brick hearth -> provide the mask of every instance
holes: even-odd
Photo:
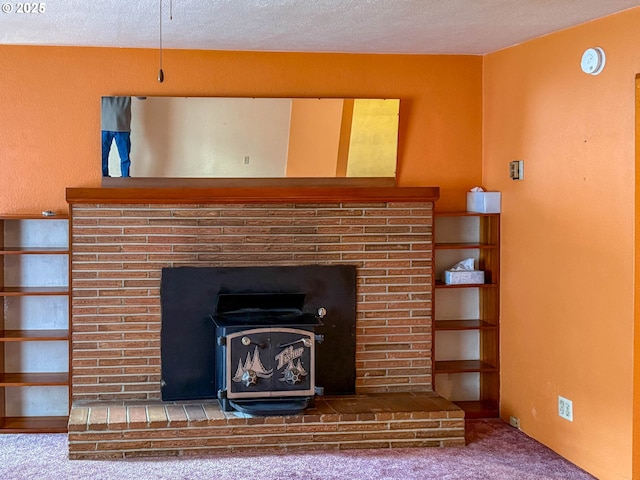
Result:
[[[104,402],[105,407],[132,401],[156,406],[160,399],[160,286],[161,268],[185,266],[230,267],[257,265],[356,265],[357,273],[356,358],[356,392],[358,396],[395,392],[432,394],[431,330],[433,201],[437,198],[437,189],[270,189],[214,189],[185,189],[178,193],[161,189],[69,189],[66,195],[71,205],[72,253],[72,419],[76,418],[86,402]],[[167,425],[157,429],[158,439],[180,433]],[[80,434],[72,433],[78,426],[72,423],[69,430],[77,447]],[[317,412],[299,421],[315,425]],[[434,410],[415,409],[414,415],[432,415]],[[131,425],[120,422],[114,430],[130,429]],[[333,427],[339,431],[344,420],[337,419]],[[94,439],[84,446],[90,450],[90,444],[105,446]],[[84,430],[81,439],[94,438]],[[89,421],[86,429],[99,430]],[[221,428],[208,422],[206,428]]]
[[[76,405],[69,421],[69,459],[99,459],[165,455],[197,455],[217,453],[282,453],[300,451],[376,448],[464,446],[464,415],[462,410],[432,393],[400,393],[351,396],[322,397],[316,401],[316,406],[296,416],[253,417],[238,413],[221,411],[217,401],[205,402],[88,402]]]

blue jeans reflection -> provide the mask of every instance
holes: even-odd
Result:
[[[118,150],[121,162],[121,177],[130,177],[130,153],[131,147],[130,132],[122,132],[106,131],[102,130],[102,176],[109,176],[109,164],[108,166],[109,153],[114,139]]]

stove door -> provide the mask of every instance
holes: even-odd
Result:
[[[246,330],[227,335],[226,381],[227,399],[299,396],[314,395],[315,377],[315,348],[313,331],[275,327]]]
[[[226,349],[226,383],[227,397],[231,399],[236,398],[252,398],[269,396],[272,380],[274,374],[271,350],[271,328],[261,328],[260,329],[244,330],[228,335]]]
[[[273,396],[282,396],[303,395],[310,396],[314,395],[315,379],[315,346],[314,333],[306,330],[282,328],[273,328],[271,336],[275,372],[272,383]]]

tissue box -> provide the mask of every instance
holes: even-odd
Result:
[[[484,284],[484,271],[472,270],[444,270],[444,284]]]
[[[471,212],[488,213],[500,213],[501,209],[501,192],[467,192],[467,210]]]

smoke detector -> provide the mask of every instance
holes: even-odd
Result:
[[[606,58],[605,53],[603,49],[599,47],[595,47],[591,48],[588,48],[583,54],[581,61],[581,68],[583,72],[592,75],[598,75],[603,69],[605,65]]]

